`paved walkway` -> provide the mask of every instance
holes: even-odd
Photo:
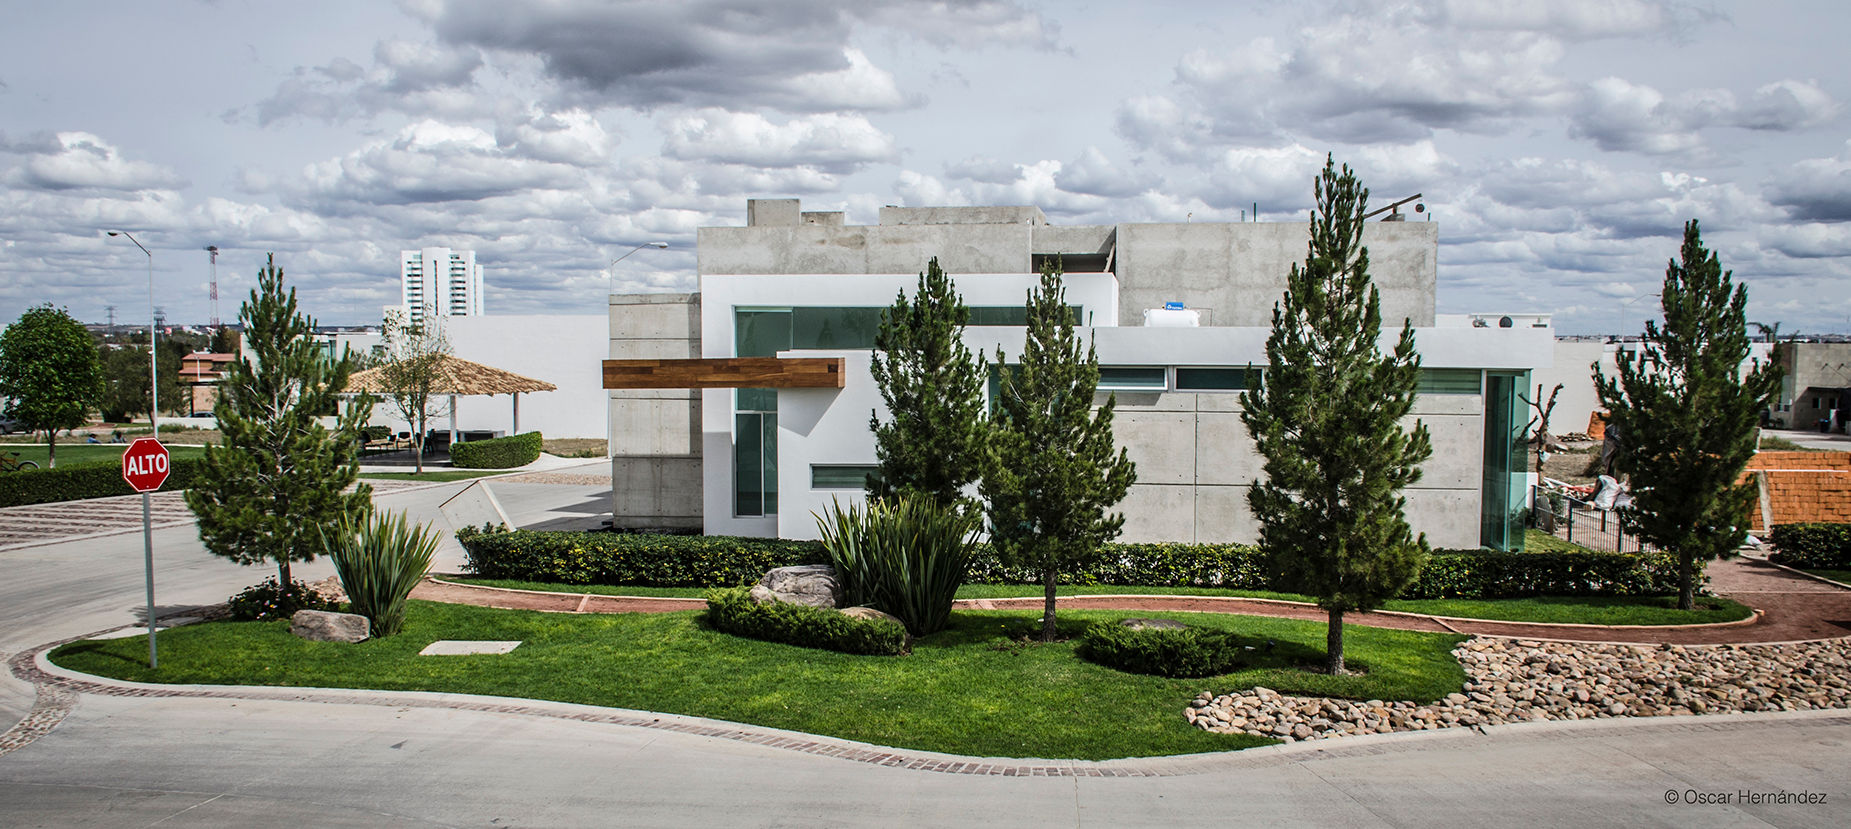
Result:
[[[1851,591],[1751,559],[1741,558],[1710,563],[1711,589],[1761,612],[1758,616],[1742,622],[1680,626],[1615,626],[1515,623],[1390,612],[1346,614],[1346,623],[1403,630],[1569,641],[1699,645],[1798,641],[1851,636]],[[502,608],[583,613],[668,612],[704,608],[704,600],[511,590],[428,580],[413,591],[413,598]],[[1328,618],[1323,610],[1305,603],[1230,597],[1121,594],[1059,597],[1056,605],[1062,609],[1128,609],[1154,611],[1230,613],[1322,621]],[[1003,599],[961,600],[955,606],[976,609],[1034,609],[1044,605],[1041,596]]]

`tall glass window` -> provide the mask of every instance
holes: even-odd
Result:
[[[1486,372],[1484,388],[1484,441],[1481,501],[1481,545],[1501,550],[1520,551],[1524,548],[1524,530],[1521,517],[1527,498],[1524,483],[1526,476],[1526,457],[1523,444],[1527,422],[1523,416],[1527,409],[1518,396],[1528,384],[1529,371],[1517,372]]]

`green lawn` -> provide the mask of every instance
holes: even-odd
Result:
[[[1806,572],[1842,583],[1851,584],[1851,570],[1827,569],[1805,569]]]
[[[61,440],[56,448],[59,467],[95,464],[120,465],[123,452],[127,449],[127,444],[85,444],[80,437],[76,442],[68,444]],[[19,452],[18,460],[35,462],[42,468],[48,468],[48,448],[44,445],[0,445],[0,453]],[[194,457],[203,455],[203,448],[196,446],[167,444],[172,457]]]
[[[1346,656],[1364,676],[1331,677],[1298,669],[1320,662],[1325,629],[1321,623],[1206,614],[1062,613],[1062,632],[1073,635],[1084,624],[1136,615],[1160,615],[1254,637],[1254,667],[1221,677],[1178,680],[1121,673],[1076,658],[1071,641],[1044,645],[1023,641],[1039,625],[1035,612],[957,612],[950,629],[917,641],[910,656],[853,656],[738,638],[708,629],[697,611],[663,614],[564,615],[412,601],[406,627],[400,636],[353,645],[305,642],[289,634],[287,622],[207,623],[161,633],[161,669],[146,668],[146,644],[139,637],[74,643],[56,649],[51,659],[66,668],[134,681],[339,687],[457,692],[543,699],[700,716],[846,738],[880,745],[979,756],[1103,759],[1227,750],[1271,743],[1258,737],[1211,735],[1189,726],[1180,713],[1200,691],[1226,692],[1261,685],[1287,693],[1428,701],[1460,689],[1465,675],[1449,652],[1463,637],[1355,627],[1346,634]],[[502,656],[418,657],[417,651],[437,639],[523,640],[515,652]]]
[[[1700,597],[1698,610],[1680,611],[1675,608],[1675,597],[1620,597],[1580,596],[1485,600],[1447,599],[1423,600],[1392,600],[1382,609],[1406,612],[1503,621],[1613,625],[1665,625],[1725,622],[1748,618],[1753,610],[1727,598]],[[539,591],[617,595],[702,598],[707,590],[703,588],[646,587],[558,584],[445,575],[446,580],[487,586]],[[1060,596],[1119,594],[1218,596],[1309,601],[1310,597],[1298,594],[1210,588],[1100,585],[1062,585],[1056,589]],[[1034,585],[965,585],[959,588],[957,597],[967,599],[1043,596],[1042,588]]]
[[[362,473],[359,477],[363,479],[436,482],[451,482],[507,473],[510,470],[468,470],[446,469],[430,469],[421,474],[415,474],[410,472],[400,473],[384,473],[374,472]]]

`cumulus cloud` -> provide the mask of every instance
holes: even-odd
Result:
[[[376,43],[370,69],[340,57],[317,67],[299,67],[271,95],[254,106],[257,122],[266,126],[299,117],[333,122],[372,116],[388,110],[423,115],[470,113],[479,106],[473,90],[476,72],[485,64],[482,56],[476,48],[388,39]],[[232,110],[227,117],[237,118],[243,110]]]
[[[1098,148],[1089,146],[1078,159],[1062,166],[1054,181],[1061,189],[1075,193],[1113,198],[1129,197],[1149,189],[1153,183],[1150,178],[1115,165]]]
[[[1812,81],[1784,80],[1761,87],[1744,103],[1728,89],[1692,89],[1668,98],[1655,89],[1610,76],[1590,83],[1570,120],[1570,136],[1593,140],[1600,149],[1633,151],[1663,155],[1696,152],[1704,145],[1699,131],[1713,126],[1775,131],[1799,130],[1822,123],[1837,113],[1837,103]]]
[[[1836,157],[1807,159],[1796,163],[1767,188],[1768,200],[1786,208],[1794,218],[1812,221],[1835,222],[1851,221],[1851,140]]]
[[[757,113],[739,113],[713,108],[674,115],[663,124],[665,154],[672,158],[775,167],[812,166],[834,172],[848,172],[870,163],[895,160],[898,154],[893,137],[875,127],[863,115],[827,113],[802,117],[779,123]]]
[[[9,177],[16,185],[47,190],[62,190],[82,188],[119,191],[137,191],[155,189],[171,189],[186,186],[185,180],[171,168],[149,162],[129,160],[113,145],[90,132],[58,132],[52,137],[38,136],[8,144],[8,151],[27,155],[23,165],[10,173]]]
[[[393,139],[371,143],[343,157],[310,165],[304,172],[299,196],[330,208],[342,203],[366,205],[470,201],[540,189],[561,189],[574,186],[579,179],[567,165],[516,156],[500,146],[493,135],[478,127],[426,120],[406,126]]]
[[[517,122],[497,124],[496,143],[511,154],[541,161],[590,167],[607,164],[617,142],[601,123],[585,111],[576,109],[557,112],[533,111]]]

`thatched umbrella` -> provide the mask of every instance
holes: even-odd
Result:
[[[540,392],[557,390],[554,384],[444,354],[439,360],[432,392],[450,396],[450,423],[451,441],[455,442],[455,397],[463,396],[510,394],[513,402],[511,434],[519,434],[519,395],[524,392]],[[383,366],[353,373],[342,393],[351,394],[367,393],[378,394],[392,393],[384,381]]]

